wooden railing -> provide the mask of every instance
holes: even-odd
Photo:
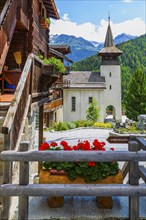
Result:
[[[38,80],[41,74],[42,70],[42,66],[43,64],[41,60],[37,58],[37,56],[30,54],[27,59],[26,63],[23,70],[17,87],[12,101],[6,116],[2,129],[3,134],[9,135],[9,141],[11,144],[11,149],[13,149],[19,145],[19,144],[18,140],[21,135],[20,131],[23,131],[22,124],[23,126],[22,121],[24,121],[24,115],[28,115],[25,113],[26,107],[28,110],[30,105],[33,94],[34,93],[36,93],[39,89],[39,80]],[[39,63],[40,65],[36,64]],[[37,78],[36,76],[37,73]]]
[[[80,196],[129,196],[129,220],[139,220],[139,196],[146,196],[146,184],[139,184],[139,161],[146,161],[146,143],[143,139],[139,139],[141,140],[129,141],[129,151],[108,151],[110,152],[102,151],[103,152],[81,151],[28,151],[29,146],[29,142],[25,143],[21,143],[20,147],[20,151],[25,151],[27,152],[5,151],[1,152],[0,159],[6,162],[20,161],[19,184],[11,184],[8,182],[0,186],[0,193],[4,198],[12,196],[19,196],[18,216],[18,220],[24,219],[27,220],[28,218],[28,197],[31,196],[75,196],[73,195]],[[77,161],[94,161],[99,162],[124,161],[123,160],[129,163],[129,184],[70,184],[29,184],[29,161],[51,161],[55,162],[70,161],[68,162]],[[3,207],[7,206],[7,210],[9,209],[6,203]],[[143,148],[145,151],[141,151]]]

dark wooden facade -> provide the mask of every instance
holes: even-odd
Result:
[[[48,51],[49,29],[43,29],[40,23],[40,18],[52,17],[58,19],[59,17],[54,1],[50,0],[46,1],[40,0],[4,0],[0,1],[0,8],[1,12],[0,17],[0,43],[1,41],[0,48],[0,74],[2,71],[5,64],[9,69],[14,68],[18,68],[13,55],[15,51],[21,51],[22,61],[21,67],[22,69],[29,53],[33,53],[37,55],[42,54],[47,58]]]

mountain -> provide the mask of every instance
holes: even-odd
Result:
[[[66,44],[70,46],[72,53],[67,55],[68,57],[69,58],[75,62],[77,62],[83,60],[88,57],[92,56],[98,53],[98,51],[102,49],[104,44],[105,43],[100,42],[92,41],[85,40],[84,38],[80,37],[78,37],[78,38],[72,35],[71,36],[63,34],[59,35],[51,35],[50,39],[50,43],[51,45],[56,44]],[[127,41],[135,38],[135,36],[128,35],[123,33],[123,34],[118,35],[115,39],[115,44]]]
[[[75,62],[77,62],[93,55],[97,53],[97,47],[96,47],[89,41],[88,41],[81,37],[78,38],[74,36],[64,35],[66,34],[60,34],[62,35],[57,35],[51,36],[50,40],[50,44],[65,44],[70,46],[71,48],[71,54],[66,55],[69,57],[67,58],[69,58]]]
[[[137,38],[137,36],[128,35],[124,33],[121,34],[117,36],[116,36],[114,40],[115,44],[119,44],[133,39]]]

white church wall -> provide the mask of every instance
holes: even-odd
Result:
[[[90,89],[74,89],[68,88],[70,89],[64,89],[63,94],[64,99],[63,110],[63,121],[71,121],[82,120],[86,120],[86,110],[88,109],[89,105],[89,97],[95,97],[97,100],[101,110],[100,109],[100,114],[101,116],[100,121],[102,120],[103,122],[104,114],[103,116],[104,112],[103,103],[104,101],[102,97],[103,91],[104,90]],[[76,111],[71,111],[71,97],[76,97]]]
[[[121,116],[122,118],[121,111],[121,84],[120,65],[101,65],[100,72],[101,70],[101,76],[103,76],[105,77],[106,85],[106,89],[103,94],[103,100],[104,100],[103,104],[104,112],[106,112],[106,110],[107,106],[111,105],[115,107],[116,113],[116,121],[121,121]]]

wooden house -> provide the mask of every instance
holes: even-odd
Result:
[[[19,149],[20,142],[23,140],[28,140],[29,142],[33,142],[34,131],[35,111],[39,109],[39,145],[43,140],[43,114],[44,104],[51,102],[53,106],[56,101],[50,93],[48,86],[51,87],[60,77],[52,75],[50,71],[44,73],[44,64],[38,57],[40,54],[48,58],[49,52],[48,40],[49,41],[50,18],[55,19],[59,19],[59,15],[54,0],[1,0],[0,3],[0,151],[8,149]],[[0,182],[3,183],[3,170],[6,170],[1,161],[0,166]],[[63,102],[58,102],[61,107]],[[4,216],[8,212],[4,210]]]

